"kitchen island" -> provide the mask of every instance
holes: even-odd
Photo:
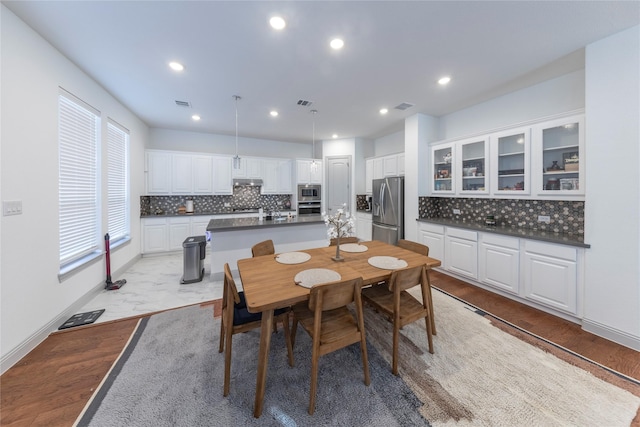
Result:
[[[308,249],[321,246],[328,245],[327,229],[323,219],[320,215],[315,216],[295,216],[290,219],[285,217],[278,219],[261,220],[257,217],[218,219],[210,220],[206,230],[210,234],[211,242],[211,275],[213,280],[222,280],[224,263],[228,263],[232,271],[237,270],[237,260],[251,257],[251,247],[257,243],[269,239],[273,241],[276,253]]]

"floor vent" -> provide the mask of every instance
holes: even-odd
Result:
[[[191,106],[189,102],[187,101],[183,101],[175,100],[175,104],[178,106],[182,107],[186,107],[190,108]]]

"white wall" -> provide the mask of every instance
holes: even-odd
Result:
[[[209,153],[235,155],[235,136],[193,132],[155,128],[151,128],[147,148],[152,149],[170,150]],[[292,158],[312,158],[312,144],[307,144],[238,137],[238,152],[241,157],[246,156]],[[321,144],[316,143],[316,152]]]
[[[439,133],[438,140],[453,139],[477,133],[514,125],[520,123],[584,108],[584,70],[580,70],[491,100],[441,117],[439,121]]]
[[[108,116],[130,130],[131,156],[131,183],[132,241],[112,252],[112,271],[116,272],[140,255],[139,197],[144,187],[143,173],[144,151],[148,130],[145,125],[104,90],[2,5],[1,10],[1,106],[0,179],[2,200],[21,200],[23,215],[0,217],[0,296],[0,340],[2,371],[6,369],[80,308],[82,301],[104,284],[105,268],[103,258],[59,284],[58,215],[58,96],[59,85],[102,112],[102,132],[105,136]],[[103,197],[103,226],[106,227],[106,197]],[[102,155],[106,160],[106,144],[102,145]]]
[[[374,153],[373,155],[377,157],[382,156],[404,152],[405,148],[405,131],[403,130],[385,136],[374,140],[373,142],[374,148]]]
[[[585,240],[591,244],[591,249],[586,252],[584,319],[584,328],[607,337],[612,337],[640,351],[640,97],[640,27],[637,26],[586,46],[586,174]]]

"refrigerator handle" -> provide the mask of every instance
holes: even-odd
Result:
[[[383,182],[380,188],[380,197],[381,211],[381,216],[385,217],[385,208],[384,210],[385,204],[384,198],[385,196],[385,190],[386,182],[387,181]]]

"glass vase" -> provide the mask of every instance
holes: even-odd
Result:
[[[332,260],[342,262],[340,261],[344,261],[344,259],[340,254],[340,236],[339,233],[337,238],[336,245],[336,253],[334,257],[332,257]]]

